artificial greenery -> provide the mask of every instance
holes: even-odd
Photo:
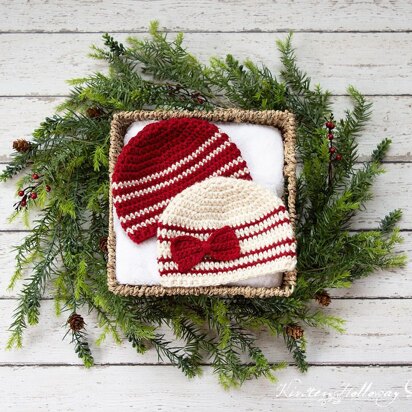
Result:
[[[347,88],[354,104],[336,124],[334,144],[343,158],[333,164],[333,180],[328,184],[330,156],[324,123],[332,111],[331,94],[317,86],[312,87],[310,78],[298,68],[290,34],[277,44],[281,57],[282,69],[276,77],[268,68],[248,60],[242,63],[229,54],[225,59],[213,58],[208,65],[202,64],[183,47],[183,34],[170,41],[153,22],[148,39],[129,38],[127,47],[104,34],[104,47],[93,47],[93,57],[107,62],[110,70],[71,81],[72,89],[69,96],[54,115],[45,119],[34,132],[31,144],[20,153],[16,153],[1,175],[3,181],[23,172],[17,186],[19,190],[30,184],[33,172],[40,176],[36,185],[37,199],[28,199],[27,206],[17,205],[17,214],[26,214],[28,209],[39,209],[31,231],[16,249],[17,268],[11,282],[11,288],[19,278],[24,278],[12,324],[8,347],[21,347],[24,328],[40,323],[39,312],[46,285],[53,295],[57,315],[93,312],[101,329],[100,344],[109,334],[117,342],[127,339],[140,354],[153,347],[161,358],[175,364],[189,377],[199,374],[203,364],[211,364],[222,385],[226,387],[239,385],[247,379],[264,376],[274,381],[274,371],[287,363],[271,363],[259,347],[255,332],[266,328],[274,338],[282,336],[299,370],[306,371],[304,327],[330,327],[342,331],[343,320],[327,314],[313,299],[326,289],[348,287],[357,279],[370,275],[376,270],[397,267],[404,263],[404,256],[395,253],[394,248],[401,240],[396,225],[401,216],[400,210],[389,213],[375,230],[349,232],[351,219],[372,196],[372,182],[383,171],[381,163],[391,141],[383,140],[366,163],[357,162],[357,143],[370,116],[371,104],[353,87]],[[298,281],[294,294],[288,298],[257,299],[180,296],[158,298],[117,296],[108,291],[106,283],[106,254],[100,243],[108,233],[108,160],[110,120],[115,112],[126,110],[172,108],[212,110],[217,107],[235,107],[260,110],[276,109],[293,111],[297,119],[297,149],[301,167],[298,185],[297,207],[299,218],[296,229],[298,241]],[[94,363],[87,337],[87,329],[73,330],[66,324],[76,351],[87,367]],[[167,340],[160,329],[172,329],[176,340]]]

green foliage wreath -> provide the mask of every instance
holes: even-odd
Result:
[[[299,370],[305,371],[308,365],[305,359],[306,344],[303,327],[332,327],[342,332],[342,320],[327,314],[324,309],[331,299],[325,289],[348,287],[357,279],[368,276],[376,270],[397,267],[404,263],[405,257],[394,252],[394,248],[401,240],[396,225],[402,214],[398,210],[388,213],[378,229],[364,232],[349,232],[351,219],[371,197],[372,182],[383,170],[381,164],[391,142],[387,138],[379,144],[368,162],[357,163],[357,140],[370,116],[371,105],[353,86],[347,89],[354,103],[341,120],[335,121],[334,144],[341,158],[333,164],[333,176],[330,180],[331,158],[325,123],[331,112],[331,94],[318,86],[312,87],[310,78],[297,67],[291,34],[277,44],[281,57],[282,69],[276,78],[267,67],[248,61],[241,63],[229,54],[225,59],[211,58],[209,65],[202,64],[184,49],[182,33],[172,41],[158,31],[157,23],[152,23],[148,39],[129,38],[127,47],[104,34],[104,48],[93,47],[92,57],[106,61],[110,67],[107,73],[94,73],[87,77],[70,81],[72,88],[70,95],[53,116],[46,118],[34,132],[32,142],[16,141],[14,157],[0,177],[4,181],[17,174],[24,173],[18,182],[19,201],[15,205],[17,215],[26,215],[30,209],[39,209],[31,231],[16,249],[16,270],[9,287],[22,277],[24,281],[10,329],[9,348],[22,346],[22,336],[26,326],[39,324],[39,311],[46,285],[53,295],[57,315],[66,312],[70,316],[65,326],[72,340],[76,352],[87,367],[94,363],[81,313],[94,312],[101,331],[98,344],[110,334],[117,343],[127,339],[139,354],[153,347],[160,357],[179,367],[189,377],[199,375],[203,363],[210,363],[224,387],[241,385],[245,380],[262,376],[275,380],[274,371],[287,363],[271,364],[258,345],[256,330],[267,329],[274,338],[282,336]],[[297,147],[301,168],[298,185],[297,209],[299,218],[296,228],[299,248],[298,279],[296,290],[291,298],[250,299],[183,296],[157,298],[116,296],[108,291],[106,283],[106,258],[104,243],[108,228],[108,158],[110,121],[116,111],[159,108],[212,110],[217,107],[235,107],[260,110],[275,109],[292,111],[298,120]],[[170,328],[177,340],[167,340],[163,332]]]

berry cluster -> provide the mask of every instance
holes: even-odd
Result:
[[[335,126],[333,114],[331,114],[329,119],[325,124],[325,125],[328,130],[327,131],[327,137],[329,141],[329,146],[330,160],[334,160],[338,161],[342,160],[342,156],[339,152],[338,154],[335,146],[333,146],[333,140],[334,138],[333,129],[335,129]]]
[[[34,173],[31,176],[34,183],[18,191],[18,195],[21,199],[17,202],[14,205],[15,210],[19,210],[27,206],[30,200],[36,200],[38,196],[37,189],[42,183],[40,174]],[[45,185],[45,191],[50,192],[52,188],[48,185]]]
[[[326,121],[325,125],[327,129],[327,137],[329,141],[329,155],[328,178],[328,187],[330,188],[332,183],[333,175],[333,161],[342,161],[342,155],[337,152],[337,148],[333,144],[334,137],[333,131],[336,126],[335,126],[333,114],[331,114],[329,118],[330,119]]]

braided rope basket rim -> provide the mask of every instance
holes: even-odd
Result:
[[[270,110],[266,111],[256,111],[236,109],[220,109],[209,112],[201,111],[188,111],[168,110],[121,112],[115,114],[111,123],[110,138],[109,167],[110,184],[117,159],[124,145],[124,136],[129,126],[135,121],[168,119],[174,117],[190,117],[201,118],[209,121],[217,122],[250,123],[275,127],[280,130],[284,145],[284,163],[283,172],[285,180],[285,201],[289,213],[292,226],[295,226],[296,216],[296,210],[295,206],[296,194],[295,117],[291,112]],[[127,296],[153,296],[157,297],[175,295],[186,295],[233,296],[241,295],[247,298],[267,298],[276,296],[287,297],[291,295],[296,284],[297,270],[283,273],[282,284],[278,287],[224,286],[184,287],[164,287],[160,285],[140,285],[120,284],[116,277],[116,238],[113,221],[113,202],[112,191],[109,189],[109,225],[107,273],[109,290],[115,294]]]

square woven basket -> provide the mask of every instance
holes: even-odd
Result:
[[[220,109],[212,112],[196,111],[145,111],[121,112],[115,115],[111,123],[109,164],[110,182],[118,156],[124,147],[124,137],[129,126],[135,121],[168,119],[174,117],[192,117],[201,118],[213,122],[249,123],[270,126],[280,130],[284,146],[284,165],[283,169],[285,190],[283,199],[288,210],[293,228],[296,220],[295,202],[296,198],[296,168],[295,145],[295,122],[294,115],[287,111],[253,111],[234,109]],[[292,294],[296,281],[296,271],[284,272],[281,285],[276,287],[229,286],[225,285],[219,286],[191,287],[164,287],[160,285],[132,285],[118,283],[116,276],[116,237],[113,221],[113,201],[111,188],[109,194],[109,225],[108,248],[108,262],[107,269],[109,290],[116,294],[128,296],[150,296],[185,295],[201,295],[232,296],[241,295],[248,298],[256,297],[265,298],[276,296],[288,297]]]

